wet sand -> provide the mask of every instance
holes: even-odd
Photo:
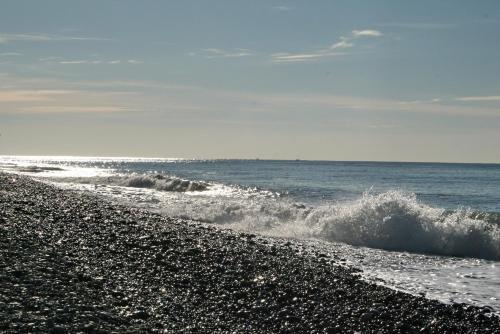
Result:
[[[223,230],[204,224],[165,217],[145,211],[113,204],[101,198],[60,189],[24,177],[11,174],[0,174],[0,332],[13,333],[38,332],[61,333],[137,333],[145,332],[178,333],[351,333],[355,332],[366,333],[500,333],[500,319],[492,314],[492,310],[461,304],[447,305],[361,281],[357,276],[355,269],[344,266],[338,257],[316,251],[297,241],[259,237],[254,235]]]

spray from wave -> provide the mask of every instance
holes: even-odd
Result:
[[[317,208],[307,215],[305,224],[311,227],[314,235],[329,240],[341,241],[351,244],[393,250],[444,255],[466,256],[490,259],[500,259],[500,228],[480,218],[478,214],[469,209],[460,209],[450,212],[423,204],[418,201],[415,194],[408,194],[397,191],[390,191],[377,195],[364,194],[362,198],[350,204],[338,205]]]
[[[188,202],[179,197],[159,210],[169,215],[203,221],[235,229],[267,235],[300,238],[315,238],[330,241],[344,242],[353,245],[399,251],[500,260],[500,226],[490,222],[487,215],[462,208],[452,211],[432,207],[418,201],[415,194],[398,191],[389,191],[381,194],[364,193],[362,197],[354,201],[309,207],[297,204],[285,199],[249,199],[207,198],[199,197],[194,202],[192,197]]]

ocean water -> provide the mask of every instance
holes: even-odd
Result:
[[[62,187],[96,193],[122,203],[141,207],[171,216],[203,221],[217,226],[273,236],[300,239],[333,252],[361,270],[363,279],[446,302],[461,302],[490,307],[500,314],[500,164],[450,164],[428,163],[235,160],[194,160],[172,159],[59,157],[27,157],[1,156],[0,169],[8,172],[27,174]]]

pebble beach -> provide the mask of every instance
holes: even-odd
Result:
[[[110,202],[100,197],[61,189],[17,174],[0,174],[0,332],[9,333],[500,333],[500,318],[488,307],[478,307],[465,304],[447,304],[394,290],[361,280],[357,269],[347,266],[342,260],[342,254],[327,254],[296,240],[265,237],[223,229],[199,222],[171,218],[155,213]]]

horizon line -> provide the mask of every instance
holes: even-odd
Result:
[[[447,161],[419,161],[397,160],[350,160],[318,159],[286,158],[261,158],[257,157],[253,158],[203,158],[199,157],[195,158],[173,157],[162,157],[140,156],[126,156],[98,155],[94,156],[90,155],[40,155],[18,154],[0,154],[0,158],[18,157],[31,158],[65,158],[66,160],[75,159],[83,159],[122,160],[131,160],[135,159],[150,160],[190,161],[232,161],[236,160],[245,161],[266,161],[309,162],[327,162],[350,163],[397,163],[420,164],[470,164],[493,165],[500,165],[500,162],[469,162]]]

